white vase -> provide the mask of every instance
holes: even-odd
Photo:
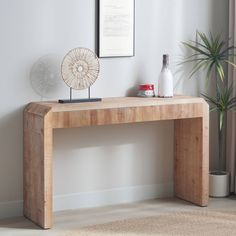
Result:
[[[164,56],[163,54],[163,66],[161,72],[159,76],[158,83],[158,96],[164,98],[173,97],[173,76],[168,66],[169,66],[169,57],[166,53]]]
[[[210,197],[225,197],[229,196],[229,173],[227,172],[210,172],[209,175],[209,193]]]

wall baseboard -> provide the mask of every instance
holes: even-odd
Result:
[[[54,199],[54,211],[60,211],[70,209],[74,209],[94,207],[117,204],[127,203],[140,201],[145,200],[165,197],[169,197],[173,196],[173,183],[168,183],[166,184],[149,185],[141,186],[136,186],[120,188],[111,189],[102,191],[90,192],[81,193],[55,196]]]
[[[167,183],[165,184],[150,185],[140,186],[136,186],[112,189],[100,191],[79,193],[74,194],[60,195],[54,196],[54,211],[60,211],[74,209],[86,208],[103,206],[107,205],[111,205],[134,202],[152,199],[158,198],[169,197],[173,196],[173,183]],[[22,216],[23,208],[23,200],[18,201],[4,202],[0,202],[0,219],[12,217]]]

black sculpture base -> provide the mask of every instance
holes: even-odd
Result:
[[[62,103],[79,103],[94,102],[98,102],[103,100],[100,98],[87,98],[85,99],[69,99],[61,100],[61,99],[57,102]]]

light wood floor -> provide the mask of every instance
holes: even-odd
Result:
[[[12,219],[0,220],[0,236],[59,236],[64,234],[69,231],[85,226],[114,221],[124,219],[158,215],[164,212],[172,212],[198,209],[198,207],[186,202],[174,198],[172,199],[160,199],[128,204],[87,209],[73,210],[55,213],[54,218],[54,228],[50,230],[42,230],[23,217],[20,217]],[[209,210],[236,210],[236,197],[229,197],[231,198],[217,199],[210,199]]]

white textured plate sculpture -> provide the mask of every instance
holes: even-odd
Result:
[[[85,48],[76,48],[74,49],[73,49],[67,54],[63,60],[62,65],[62,77],[64,81],[69,87],[77,90],[81,90],[89,88],[97,79],[99,74],[100,68],[99,61],[97,56],[94,52],[89,49]]]

